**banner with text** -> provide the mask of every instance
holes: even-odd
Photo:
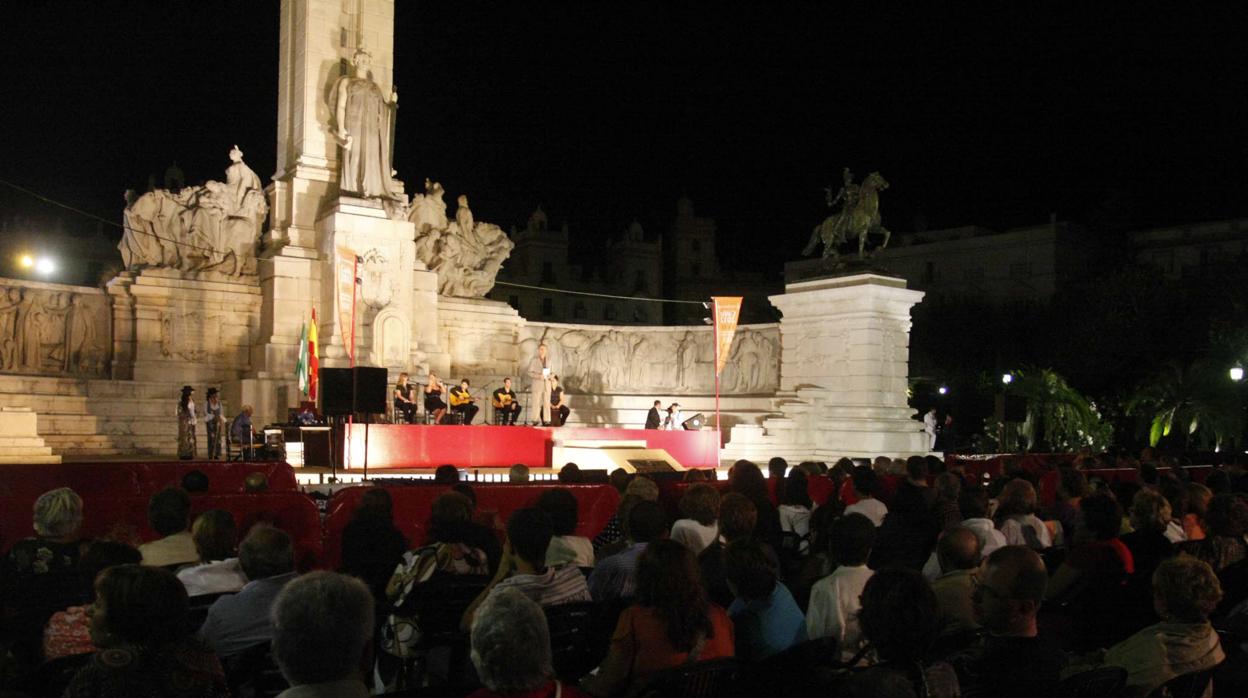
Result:
[[[357,258],[354,251],[340,246],[336,251],[337,257],[336,284],[338,312],[338,332],[342,340],[347,346],[349,356],[354,360],[355,344],[354,328],[355,324],[354,314]]]
[[[742,302],[742,297],[712,297],[714,316],[714,327],[716,347],[716,376],[720,375],[728,359],[739,319]]]

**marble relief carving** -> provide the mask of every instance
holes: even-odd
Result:
[[[0,369],[6,372],[100,376],[107,374],[111,350],[110,304],[104,295],[77,293],[73,291],[15,286],[0,286]]]

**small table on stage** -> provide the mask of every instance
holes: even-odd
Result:
[[[294,463],[287,459],[293,467],[320,467],[331,468],[332,438],[332,431],[330,426],[317,426],[284,427],[283,439],[285,443],[293,445],[297,437],[299,456],[298,463]],[[288,455],[292,455],[293,448],[287,448]]]

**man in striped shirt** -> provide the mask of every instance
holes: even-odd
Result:
[[[485,591],[473,603],[462,618],[462,627],[469,628],[477,607],[496,589],[509,588],[517,590],[543,607],[592,601],[585,578],[577,566],[568,565],[547,567],[545,563],[547,551],[554,534],[553,524],[545,512],[537,508],[525,508],[514,511],[507,522],[507,539],[497,573]]]

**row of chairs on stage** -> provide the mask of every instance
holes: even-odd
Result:
[[[466,420],[466,411],[459,410],[453,407],[449,407],[438,410],[427,410],[423,404],[414,405],[409,411],[405,411],[391,402],[387,417],[391,424],[464,424]],[[496,425],[508,425],[508,413],[491,407],[489,421],[484,423]],[[513,423],[519,423],[519,414],[517,416]]]

